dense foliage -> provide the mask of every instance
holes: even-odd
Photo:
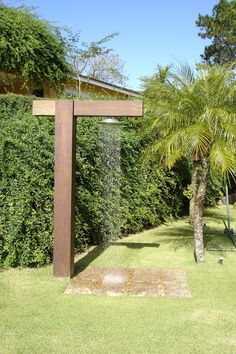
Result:
[[[30,97],[16,97],[13,95],[2,95],[0,103],[0,207],[0,264],[4,263],[7,266],[16,266],[20,264],[33,265],[47,263],[51,258],[52,224],[53,173],[53,125],[51,119],[39,119],[34,117],[29,113],[31,109],[32,101]]]
[[[52,118],[40,117],[32,117],[31,112],[32,97],[9,95],[1,95],[0,100],[0,244],[0,266],[34,266],[50,262],[52,258],[52,243],[53,227],[52,223],[53,207],[54,124]],[[122,205],[123,223],[122,230],[123,234],[140,230],[158,224],[173,215],[177,215],[183,211],[186,200],[183,196],[183,187],[190,181],[186,181],[187,168],[183,162],[172,171],[168,172],[157,166],[141,167],[140,154],[143,142],[137,132],[139,128],[139,122],[133,119],[124,119],[122,135]],[[102,216],[100,207],[101,199],[100,161],[99,140],[99,119],[90,119],[82,118],[77,121],[76,194],[76,249],[81,250],[86,244],[99,241]]]
[[[20,81],[22,85],[29,86],[33,83],[37,85],[47,82],[54,87],[60,81],[68,77],[71,70],[65,59],[66,53],[66,46],[59,29],[48,22],[44,20],[40,20],[37,15],[29,12],[27,8],[23,7],[18,9],[7,6],[0,2],[0,71],[2,71],[16,75],[16,78]],[[12,77],[8,79],[13,80]]]
[[[205,61],[212,63],[222,63],[229,62],[235,60],[236,56],[236,0],[229,1],[225,0],[221,0],[213,7],[212,16],[206,15],[199,15],[196,24],[200,29],[199,36],[204,39],[210,39],[211,44],[205,47],[202,57]]]

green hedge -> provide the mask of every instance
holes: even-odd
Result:
[[[33,266],[47,264],[52,260],[53,216],[53,181],[54,159],[54,123],[52,118],[42,117],[35,117],[31,116],[32,97],[19,96],[10,94],[0,96],[0,266]],[[185,197],[183,197],[183,190],[189,182],[189,169],[185,161],[181,161],[172,171],[166,171],[162,168],[149,166],[144,168],[140,162],[140,157],[143,143],[137,132],[140,124],[136,119],[123,119],[122,124],[122,152],[121,156],[122,178],[121,188],[123,221],[122,226],[123,234],[134,232],[156,225],[170,217],[182,213],[187,206]],[[76,181],[76,250],[81,250],[89,243],[99,242],[102,216],[100,207],[101,201],[100,159],[99,144],[99,119],[93,119],[79,118],[77,122]]]

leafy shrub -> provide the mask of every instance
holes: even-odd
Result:
[[[53,218],[54,141],[54,123],[52,118],[42,117],[33,117],[31,113],[32,97],[27,97],[10,94],[0,96],[0,262],[0,266],[35,266],[49,263],[52,259]],[[122,233],[136,232],[144,228],[157,225],[171,216],[176,216],[183,212],[186,207],[186,200],[183,196],[183,190],[190,181],[186,181],[186,168],[183,161],[171,171],[167,171],[157,166],[142,166],[140,159],[143,143],[137,132],[139,125],[138,121],[133,119],[124,119],[122,123],[122,147],[121,156],[122,178],[121,188],[123,221],[122,226]],[[84,118],[78,118],[77,124],[76,177],[76,250],[81,250],[89,243],[98,243],[100,236],[102,213],[100,207],[101,203],[100,154],[99,134],[100,130],[99,118],[90,119]]]
[[[223,183],[223,179],[221,173],[215,169],[214,170],[210,170],[209,179],[207,189],[205,204],[210,207],[212,206],[216,206],[216,201],[220,199],[224,196],[225,193]]]
[[[168,171],[162,167],[155,164],[143,165],[140,158],[143,150],[143,140],[137,132],[139,130],[140,122],[129,119],[123,122],[122,147],[122,151],[121,155],[122,159],[122,194],[124,221],[123,229],[123,233],[136,232],[149,227],[158,225],[165,220],[172,216],[176,216],[182,214],[187,211],[188,207],[187,202],[187,198],[183,196],[184,187],[189,183],[189,167],[186,172],[183,160],[178,163],[172,171]],[[182,168],[183,172],[179,173]]]
[[[50,261],[52,253],[51,247],[52,235],[52,216],[53,210],[52,206],[53,194],[53,124],[51,119],[39,118],[33,117],[30,113],[33,98],[10,95],[2,95],[0,101],[0,205],[0,216],[1,220],[0,227],[0,262],[6,266],[29,265],[44,264]]]

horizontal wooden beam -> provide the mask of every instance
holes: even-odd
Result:
[[[94,116],[109,117],[113,116],[120,117],[124,116],[131,117],[139,117],[143,115],[143,101],[139,100],[74,100],[74,116]],[[33,115],[50,116],[55,116],[55,100],[33,100]]]
[[[32,114],[36,116],[41,115],[51,116],[55,116],[55,112],[56,110],[55,106],[55,101],[53,100],[35,100],[34,99],[33,104]]]
[[[119,116],[136,117],[144,115],[143,114],[142,100],[98,100],[100,101],[92,100],[74,100],[74,114],[77,116],[99,116],[106,117]]]

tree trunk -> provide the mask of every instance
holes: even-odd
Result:
[[[205,262],[204,248],[203,235],[203,217],[204,205],[208,180],[209,174],[209,161],[205,158],[203,158],[202,163],[202,171],[201,173],[199,186],[198,186],[195,199],[194,212],[193,226],[194,230],[195,250],[195,255],[197,263],[200,263]]]
[[[190,224],[193,225],[194,215],[194,209],[196,196],[197,190],[198,175],[199,165],[199,161],[195,161],[197,160],[193,161],[192,175],[191,180],[191,196],[189,206],[189,212]]]

